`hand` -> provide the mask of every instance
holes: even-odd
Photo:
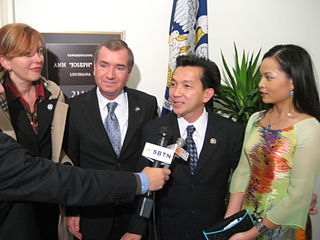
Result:
[[[149,190],[151,191],[155,191],[161,189],[166,181],[169,179],[169,174],[172,172],[169,170],[170,169],[145,167],[142,172],[142,173],[146,174],[147,177],[149,182]]]
[[[318,198],[317,194],[313,193],[312,192],[311,204],[310,202],[309,213],[310,215],[314,215],[318,213],[318,210],[316,206],[317,204],[317,198]]]
[[[228,239],[230,240],[253,240],[257,238],[260,234],[256,228],[257,227],[252,227],[251,229],[247,231],[234,234],[231,238]]]
[[[231,240],[253,240],[257,238],[253,236],[250,236],[252,235],[248,233],[248,231],[246,232],[242,232],[234,234],[231,238],[228,239]]]
[[[137,234],[129,233],[125,233],[120,240],[141,240],[142,236]]]
[[[80,216],[74,216],[70,217],[67,217],[67,224],[69,232],[75,236],[77,238],[81,240],[82,238],[82,234],[79,232],[80,228]]]

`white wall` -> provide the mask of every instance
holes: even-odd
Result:
[[[43,32],[80,31],[125,31],[125,39],[135,54],[136,64],[133,76],[129,85],[152,94],[156,96],[161,107],[166,81],[166,75],[168,56],[167,38],[172,4],[172,0],[141,0],[137,1],[127,0],[92,0],[84,2],[77,0],[14,0],[16,22],[24,22]],[[262,47],[262,54],[272,46],[279,43],[292,43],[300,45],[306,48],[312,56],[317,73],[320,73],[320,31],[317,25],[320,21],[320,0],[315,0],[208,0],[210,58],[220,65],[220,50],[232,64],[233,59],[233,41],[237,44],[239,50],[244,49],[250,52],[257,51]],[[314,223],[315,239],[319,239],[320,225],[320,216],[316,216],[318,221]],[[320,183],[317,191],[319,195]]]

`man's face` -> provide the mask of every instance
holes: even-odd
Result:
[[[95,81],[102,95],[110,100],[115,99],[121,92],[127,82],[129,78],[130,74],[128,67],[128,52],[126,49],[122,49],[114,51],[110,50],[106,47],[102,47],[99,53],[96,61],[94,65],[94,71],[93,73],[95,77]]]
[[[203,112],[204,108],[204,104],[209,101],[212,97],[214,93],[213,88],[203,89],[201,78],[203,71],[202,67],[187,66],[185,67],[179,67],[174,71],[171,85],[169,91],[169,96],[172,103],[174,113],[182,117],[190,123],[194,122],[200,117]]]

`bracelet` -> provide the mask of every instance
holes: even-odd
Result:
[[[270,230],[263,224],[262,219],[259,219],[257,224],[255,226],[259,233],[260,232],[262,234],[267,231]]]

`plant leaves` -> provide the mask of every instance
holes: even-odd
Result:
[[[261,100],[258,85],[261,77],[258,64],[261,52],[261,48],[256,55],[253,53],[249,55],[245,50],[242,51],[242,55],[240,58],[235,42],[234,45],[234,67],[230,67],[227,63],[222,51],[221,54],[223,65],[223,75],[225,78],[222,84],[217,91],[213,99],[214,101],[214,111],[230,118],[245,125],[252,113],[262,110],[266,105]]]

